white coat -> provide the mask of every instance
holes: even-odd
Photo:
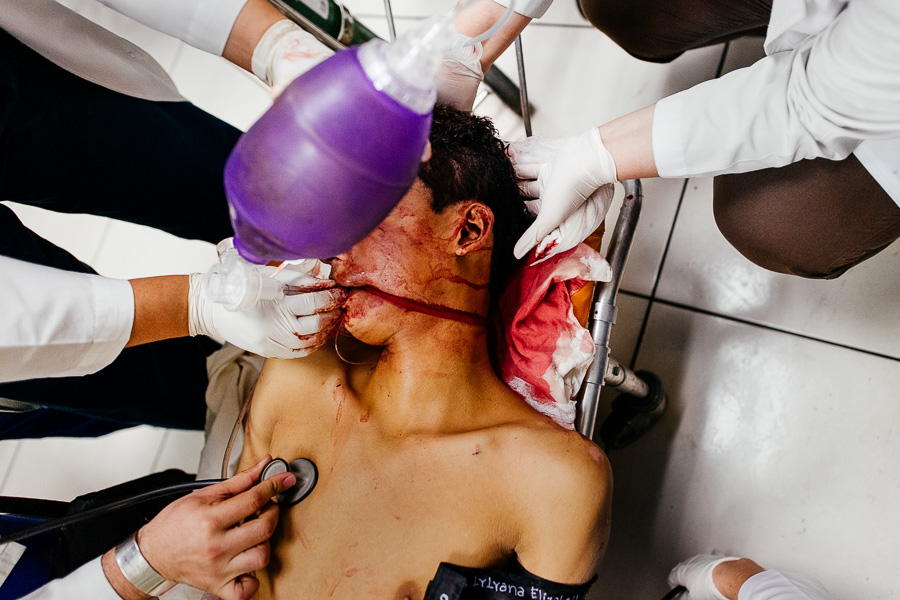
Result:
[[[840,160],[852,153],[896,202],[900,203],[900,3],[896,0],[774,0],[765,48],[768,55],[758,62],[659,101],[655,109],[652,137],[655,161],[660,177],[706,176],[745,172],[819,157]]]
[[[0,382],[50,376],[82,375],[99,370],[117,357],[130,336],[134,313],[133,291],[128,281],[107,279],[94,275],[73,273],[0,257],[0,278],[3,288],[0,315]],[[0,27],[55,64],[87,80],[122,94],[154,101],[184,101],[163,68],[143,50],[52,0],[0,0]],[[245,0],[102,0],[107,5],[200,48],[220,55]],[[98,557],[63,579],[58,579],[27,596],[28,600],[116,600],[120,598],[106,580]]]

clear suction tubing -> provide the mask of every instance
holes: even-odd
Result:
[[[225,166],[225,189],[235,235],[234,246],[243,258],[253,263],[304,258],[327,258],[341,254],[367,236],[391,211],[414,183],[427,143],[436,92],[435,79],[442,60],[450,53],[468,50],[503,26],[515,6],[512,1],[497,24],[474,39],[456,34],[451,20],[471,2],[443,16],[427,20],[391,44],[379,39],[339,52],[294,80],[278,98],[270,109],[239,139]]]

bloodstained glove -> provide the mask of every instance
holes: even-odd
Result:
[[[514,251],[516,257],[521,258],[540,243],[537,254],[543,258],[570,249],[585,239],[600,226],[608,212],[614,190],[612,183],[617,181],[615,164],[612,156],[604,146],[598,130],[592,128],[582,134],[567,138],[549,140],[529,138],[510,144],[508,151],[519,179],[519,187],[526,196],[539,199],[539,203],[532,203],[530,208],[537,209],[537,218],[516,244]]]
[[[271,95],[276,97],[297,77],[332,55],[334,52],[290,20],[284,19],[273,24],[263,35],[257,45],[252,56],[252,72],[265,83],[271,87]]]

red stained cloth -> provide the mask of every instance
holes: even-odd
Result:
[[[566,429],[574,429],[575,405],[572,400],[577,393],[593,357],[593,341],[589,331],[581,326],[573,313],[571,295],[588,281],[609,281],[612,270],[600,254],[584,243],[575,248],[535,264],[534,252],[527,257],[526,264],[508,285],[498,302],[497,358],[502,378],[514,391],[539,412],[549,416]]]

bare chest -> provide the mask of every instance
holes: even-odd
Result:
[[[513,525],[508,519],[503,489],[508,483],[499,451],[486,435],[474,433],[436,437],[405,437],[386,439],[377,428],[377,415],[367,415],[350,396],[328,400],[336,403],[323,415],[296,416],[281,420],[273,433],[270,453],[291,459],[303,456],[316,462],[319,472],[318,486],[305,501],[283,512],[275,538],[267,588],[276,598],[422,598],[427,584],[442,561],[485,566],[502,561],[511,554]]]

